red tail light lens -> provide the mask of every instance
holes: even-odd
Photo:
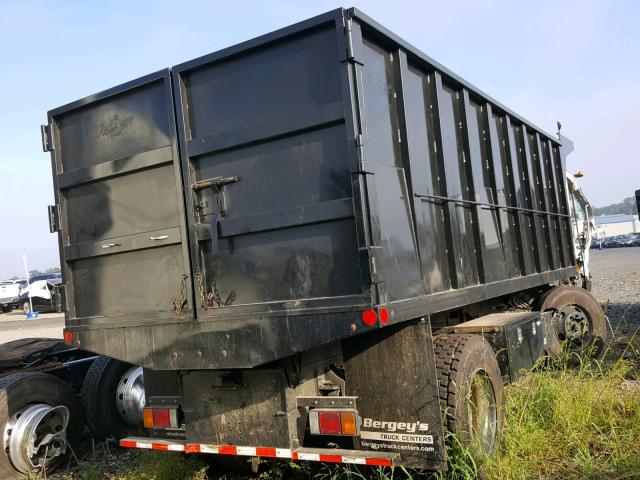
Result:
[[[367,310],[362,312],[362,319],[364,323],[368,326],[372,326],[376,324],[377,320],[377,314],[375,310],[371,309]]]
[[[170,415],[169,409],[153,409],[153,422],[155,428],[168,428],[171,426]]]
[[[67,344],[72,344],[73,342],[73,333],[70,331],[65,331],[64,334],[64,342]]]
[[[336,435],[341,433],[341,420],[340,413],[336,412],[319,412],[318,415],[320,434]]]

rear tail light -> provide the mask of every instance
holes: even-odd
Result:
[[[356,411],[352,410],[334,410],[314,409],[309,412],[310,431],[312,434],[327,435],[334,435],[357,436],[359,433],[359,418]]]
[[[145,408],[143,414],[145,428],[161,428],[159,429],[175,428],[179,428],[178,420],[177,409],[173,408]]]
[[[170,421],[169,409],[153,409],[153,423],[155,428],[167,428],[171,426]]]
[[[154,424],[153,418],[154,419],[153,409],[149,408],[145,408],[143,413],[144,421],[144,427],[147,428],[153,428]]]
[[[377,323],[378,317],[376,311],[373,309],[369,309],[362,312],[362,319],[366,326],[373,326]]]
[[[355,412],[350,411],[346,411],[341,413],[341,427],[343,435],[356,436],[358,431],[357,424],[357,417]]]
[[[340,413],[336,412],[318,412],[319,431],[321,434],[336,435],[341,434],[341,424]]]

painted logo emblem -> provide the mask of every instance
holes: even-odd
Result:
[[[121,135],[123,131],[132,126],[134,119],[134,115],[122,116],[116,112],[109,120],[104,121],[97,126],[97,137],[110,137],[112,138]]]

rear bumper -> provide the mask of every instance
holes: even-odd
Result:
[[[226,445],[193,444],[172,440],[162,440],[153,438],[129,437],[120,440],[120,446],[124,448],[133,448],[163,451],[172,451],[188,453],[206,453],[224,455],[243,456],[269,458],[283,458],[301,461],[315,461],[331,463],[357,464],[375,466],[394,466],[394,460],[399,459],[399,454],[383,452],[368,452],[353,450],[299,448],[294,450],[269,447],[249,447]]]

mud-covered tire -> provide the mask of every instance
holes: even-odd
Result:
[[[476,452],[485,455],[490,455],[498,449],[501,434],[504,424],[504,395],[502,378],[495,353],[489,343],[480,335],[460,334],[443,334],[434,336],[434,347],[439,387],[439,394],[445,428],[448,434],[453,434],[464,447],[474,448]],[[483,389],[491,390],[493,395],[492,413],[486,412],[487,430],[479,433],[474,417],[484,416],[483,401],[478,400],[477,409],[473,399],[478,397],[476,393],[478,382],[482,383]],[[448,442],[451,446],[451,437]]]
[[[72,451],[76,449],[82,440],[83,417],[81,404],[74,391],[60,379],[48,374],[32,372],[20,372],[0,379],[0,426],[4,432],[6,424],[16,411],[30,404],[43,403],[53,406],[65,405],[69,410],[70,414],[69,423],[67,427],[67,452],[48,467],[48,473],[64,464]],[[25,479],[24,475],[15,470],[8,455],[3,448],[0,454],[0,478],[5,480],[14,479]]]
[[[598,359],[603,353],[608,336],[606,316],[597,300],[585,289],[573,286],[563,285],[552,288],[539,297],[536,307],[541,312],[551,311],[560,312],[567,306],[576,306],[589,322],[590,338],[578,350],[567,348],[567,338],[563,335],[557,321],[553,321],[551,336],[545,349],[551,359],[559,359],[568,352],[576,351],[581,354],[587,354]]]
[[[101,441],[112,439],[117,441],[127,436],[141,433],[141,429],[133,426],[124,421],[118,411],[116,403],[116,392],[120,379],[133,365],[111,358],[102,356],[95,359],[87,372],[81,390],[81,397],[85,412],[87,424],[94,438]]]

